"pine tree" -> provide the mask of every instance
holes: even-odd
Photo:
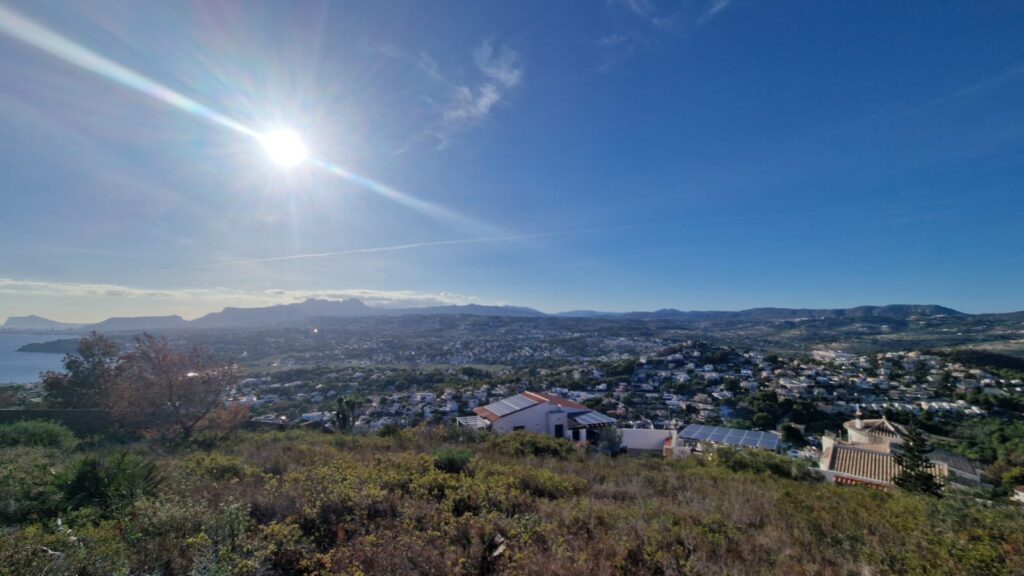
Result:
[[[909,426],[901,448],[894,458],[900,468],[900,472],[893,480],[896,486],[904,490],[942,498],[943,484],[935,475],[935,467],[928,457],[928,453],[932,450],[921,430],[915,426]]]

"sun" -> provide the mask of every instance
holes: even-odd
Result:
[[[278,129],[266,133],[260,136],[259,140],[272,162],[283,168],[292,168],[304,162],[308,157],[308,150],[296,132],[286,129]]]

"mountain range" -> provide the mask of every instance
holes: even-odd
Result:
[[[970,316],[956,310],[936,305],[907,305],[865,306],[843,309],[814,309],[758,308],[739,311],[685,311],[666,309],[647,312],[608,312],[580,310],[549,314],[528,307],[476,305],[448,305],[410,308],[382,308],[372,307],[357,299],[334,300],[308,299],[302,302],[252,308],[230,307],[189,321],[177,315],[142,317],[113,317],[98,323],[85,325],[59,322],[36,316],[10,317],[0,328],[9,331],[62,331],[136,332],[146,330],[179,330],[197,328],[240,328],[288,324],[319,317],[354,318],[376,316],[435,315],[460,315],[538,318],[547,317],[643,320],[672,320],[702,322],[754,321],[788,321],[806,319],[847,319]]]

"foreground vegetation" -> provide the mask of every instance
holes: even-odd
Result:
[[[149,440],[125,444],[81,440],[52,424],[28,423],[0,431],[0,518],[4,525],[0,546],[0,574],[578,574],[1008,574],[1024,572],[1024,515],[1012,507],[983,505],[957,496],[942,500],[817,483],[804,467],[767,454],[725,453],[714,459],[665,462],[653,457],[610,457],[582,452],[567,442],[519,433],[506,437],[461,434],[454,430],[421,428],[384,437],[332,435],[297,430],[196,437],[188,445]]]

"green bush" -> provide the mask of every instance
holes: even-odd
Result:
[[[250,467],[240,458],[215,452],[207,454],[197,454],[186,457],[182,463],[182,472],[191,477],[217,481],[241,480],[256,471]]]
[[[463,448],[452,448],[451,447],[441,449],[434,453],[434,467],[446,473],[457,474],[468,470],[474,454],[471,450]]]
[[[806,462],[800,461],[759,450],[742,450],[726,448],[719,448],[714,451],[711,461],[716,464],[735,472],[749,472],[761,474],[770,474],[778,477],[796,480],[811,480],[816,478]]]
[[[0,446],[6,447],[21,446],[44,447],[66,449],[74,448],[77,443],[77,439],[74,433],[65,426],[51,422],[26,420],[0,426]]]
[[[87,507],[94,507],[104,510],[110,510],[131,504],[139,497],[153,494],[160,482],[159,472],[154,462],[125,451],[121,451],[106,457],[91,455],[85,456],[76,461],[67,469],[56,476],[55,483],[62,496],[62,507],[71,510]]]
[[[378,436],[384,438],[388,438],[397,436],[401,435],[403,431],[401,427],[396,424],[387,424],[380,429],[377,433]]]
[[[58,507],[60,495],[54,486],[52,470],[65,456],[64,452],[50,448],[17,447],[0,450],[0,521],[8,523],[19,523],[52,515]]]
[[[516,475],[519,487],[532,496],[550,499],[564,498],[578,494],[585,488],[586,482],[581,478],[574,476],[565,476],[553,473],[544,469],[520,469]]]
[[[509,434],[497,435],[492,438],[491,446],[500,453],[511,456],[534,456],[543,457],[548,456],[563,459],[567,458],[575,452],[575,448],[569,441],[530,432],[519,431]]]

